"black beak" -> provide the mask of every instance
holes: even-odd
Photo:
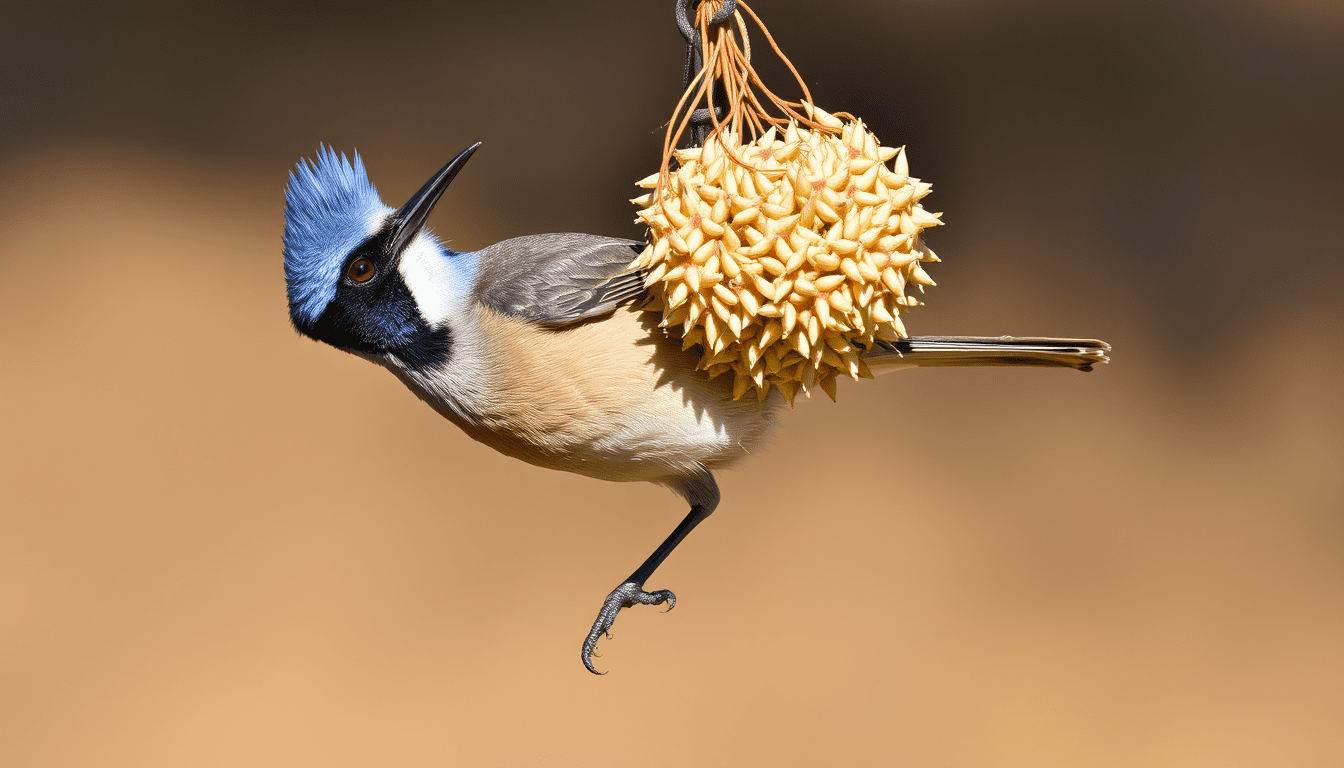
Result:
[[[429,214],[453,179],[481,144],[477,142],[460,153],[438,172],[400,208],[390,216],[390,253],[401,253],[423,226]]]

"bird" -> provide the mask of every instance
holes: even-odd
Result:
[[[676,605],[672,590],[645,590],[647,580],[686,536],[717,509],[721,496],[714,475],[764,446],[777,426],[784,405],[781,396],[733,398],[731,376],[712,379],[697,367],[698,353],[684,349],[676,329],[660,328],[658,313],[646,311],[645,272],[632,266],[643,242],[573,232],[516,237],[469,253],[452,250],[425,225],[430,212],[481,144],[477,142],[456,155],[399,208],[384,205],[357,151],[350,158],[326,145],[292,169],[287,183],[283,254],[290,321],[299,334],[385,367],[421,400],[476,441],[529,464],[609,481],[648,482],[664,486],[687,502],[690,511],[651,555],[607,595],[581,647],[581,662],[596,675],[593,653],[622,610],[637,605]],[[868,349],[865,359],[874,374],[909,367],[993,365],[1062,367],[1086,371],[1107,359],[1108,344],[1094,340],[997,337],[910,337]]]

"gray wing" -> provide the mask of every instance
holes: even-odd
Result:
[[[644,245],[635,241],[582,234],[567,233],[520,237],[495,244],[479,251],[476,300],[504,314],[524,318],[545,326],[558,327],[607,313],[624,303],[644,295],[644,271],[629,267]]]

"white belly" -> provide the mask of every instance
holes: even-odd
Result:
[[[765,442],[776,423],[777,394],[760,403],[751,393],[736,401],[731,398],[731,376],[711,380],[695,368],[697,353],[680,351],[680,344],[656,327],[657,315],[623,308],[606,318],[552,331],[478,307],[473,310],[479,334],[455,333],[452,356],[443,370],[423,376],[389,366],[410,388],[474,438],[506,454],[534,464],[608,480],[666,482],[729,465]]]

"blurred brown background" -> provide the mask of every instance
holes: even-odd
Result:
[[[841,388],[840,403],[802,402],[767,453],[722,478],[725,503],[650,582],[682,598],[669,616],[641,607],[621,617],[594,679],[579,665],[578,646],[601,599],[682,517],[682,503],[658,487],[610,485],[522,465],[469,441],[375,366],[298,337],[287,324],[280,251],[286,171],[321,142],[361,151],[383,196],[395,206],[468,142],[486,142],[431,221],[461,250],[528,233],[573,230],[634,237],[631,181],[654,170],[661,125],[677,96],[683,52],[668,0],[500,3],[8,3],[0,27],[0,262],[6,277],[0,427],[0,766],[102,766],[1335,766],[1344,765],[1344,363],[1340,363],[1344,217],[1344,6],[1328,0],[1196,2],[947,0],[757,0],[756,7],[827,107],[861,114],[887,144],[904,144],[950,226],[934,233],[939,285],[906,323],[916,333],[1081,335],[1112,341],[1114,363],[1087,376],[1055,371],[913,371]]]

